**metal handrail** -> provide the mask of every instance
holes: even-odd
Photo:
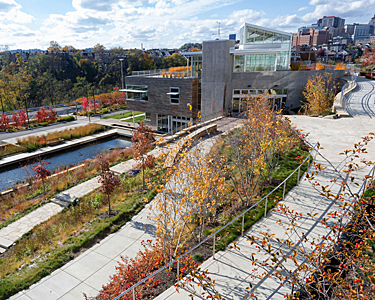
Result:
[[[286,282],[296,273],[299,268],[297,267],[293,272],[293,273],[288,276],[271,294],[272,295],[268,296],[266,300],[267,300],[271,299]],[[369,172],[358,191],[357,194],[359,196],[364,188],[365,188],[367,181],[368,177],[372,172],[372,177],[374,177],[375,169],[375,165],[374,165]],[[331,234],[333,230],[332,227],[328,234],[324,235],[328,238]],[[352,208],[352,206],[351,205],[347,211],[346,209],[345,216],[346,216]],[[305,260],[298,266],[300,267],[304,264],[306,263],[307,259],[306,257]],[[313,253],[319,248],[317,247],[311,252]],[[318,244],[320,245],[325,241],[323,240]],[[340,193],[342,188],[341,186],[339,193]],[[348,220],[347,224],[349,222]]]
[[[300,169],[303,165],[310,157],[315,150],[316,152],[316,148],[319,143],[317,142],[302,163],[282,182],[270,192],[265,196],[254,204],[249,208],[240,214],[228,223],[213,233],[198,244],[185,253],[181,255],[163,267],[154,272],[150,275],[143,279],[126,290],[116,297],[111,300],[116,300],[131,291],[133,292],[133,300],[135,300],[135,296],[134,289],[138,286],[157,274],[166,269],[177,262],[178,266],[180,260],[208,240],[213,237],[213,259],[215,259],[215,252],[216,234],[217,234],[240,218],[240,216],[244,218],[245,214],[251,210],[263,201],[265,201],[265,217],[267,213],[267,207],[268,197],[274,193],[277,189],[283,185],[283,200],[285,195],[286,182],[290,177],[298,171],[297,185],[299,184],[300,176]],[[242,235],[244,231],[244,221],[242,221]]]

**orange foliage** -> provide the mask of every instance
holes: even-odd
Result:
[[[325,66],[320,62],[319,61],[316,65],[316,70],[324,70],[325,68]]]
[[[346,65],[341,62],[340,62],[336,64],[335,69],[338,70],[346,70]]]

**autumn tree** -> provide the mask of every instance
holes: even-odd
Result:
[[[152,144],[155,140],[153,133],[155,132],[151,128],[147,126],[142,122],[133,132],[133,136],[131,140],[133,143],[132,147],[133,149],[133,156],[134,160],[138,162],[142,170],[142,177],[143,189],[145,189],[145,178],[144,173],[146,168],[153,165],[154,159],[153,155],[147,155],[148,150],[152,149]]]
[[[304,87],[303,94],[305,98],[305,102],[303,106],[307,114],[322,114],[326,112],[332,107],[337,91],[337,83],[333,75],[328,73],[318,74],[308,78],[306,85]]]
[[[50,45],[47,49],[47,51],[55,53],[60,53],[62,48],[58,43],[59,42],[53,41],[52,42],[51,40]]]
[[[57,116],[57,114],[55,110],[53,110],[50,106],[48,113],[48,122],[53,123],[55,120],[56,122]]]
[[[39,123],[41,123],[46,122],[48,115],[48,113],[44,106],[42,107],[40,107],[36,114],[36,117]]]
[[[50,177],[51,173],[47,168],[46,166],[52,164],[48,161],[43,160],[36,163],[32,168],[35,173],[35,175],[37,179],[42,181],[43,186],[43,190],[45,193],[45,180],[49,175]]]
[[[0,128],[1,130],[5,130],[9,128],[9,125],[10,119],[6,114],[2,113],[1,112],[0,121]]]
[[[101,185],[100,192],[107,195],[108,203],[108,216],[112,215],[111,214],[111,209],[110,196],[118,185],[119,185],[120,181],[119,177],[113,172],[109,169],[109,164],[108,160],[106,160],[102,154],[98,154],[98,160],[100,167],[100,173],[98,177],[98,181]]]

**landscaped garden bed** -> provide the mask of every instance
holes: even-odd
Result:
[[[56,131],[52,133],[48,133],[47,135],[33,136],[29,136],[25,138],[21,139],[17,139],[17,145],[8,145],[3,147],[3,149],[0,149],[0,159],[3,157],[19,153],[30,152],[43,147],[51,145],[51,141],[58,141],[60,142],[83,137],[107,130],[106,129],[105,126],[94,124],[88,124],[88,125],[67,129],[60,131]]]
[[[108,218],[101,218],[108,209],[107,197],[98,192],[94,191],[80,199],[75,205],[70,206],[51,218],[47,221],[35,227],[6,252],[2,256],[0,262],[0,299],[6,299],[10,296],[36,282],[78,255],[109,234],[116,231],[144,206],[144,198],[151,200],[157,193],[153,190],[142,190],[142,175],[136,176],[122,175],[121,183],[111,197],[112,210],[117,212],[116,216]],[[152,180],[148,171],[146,176]]]

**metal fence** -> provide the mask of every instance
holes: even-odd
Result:
[[[311,150],[308,155],[304,160],[288,177],[269,193],[250,207],[240,214],[228,223],[216,231],[199,243],[185,253],[181,255],[175,259],[165,266],[159,269],[150,275],[129,288],[113,299],[116,300],[128,293],[132,293],[133,300],[135,300],[135,289],[140,285],[164,270],[168,269],[175,264],[177,264],[177,278],[179,275],[179,264],[181,259],[189,254],[198,247],[209,240],[213,238],[213,260],[215,257],[216,235],[223,230],[236,221],[242,218],[242,237],[244,233],[244,226],[245,214],[247,213],[262,203],[264,203],[265,207],[264,216],[267,214],[267,210],[268,198],[276,191],[282,186],[283,194],[282,198],[284,201],[285,197],[286,183],[297,171],[298,175],[297,180],[297,185],[299,185],[301,168],[306,162],[309,167],[309,163],[311,156],[315,159],[317,152],[316,146],[317,148],[318,143],[316,143]]]
[[[366,178],[355,195],[354,202],[357,202],[361,194],[365,192],[367,181],[371,173],[372,178],[374,178],[375,168],[375,166],[373,166],[370,171],[366,177]],[[270,296],[268,296],[266,300],[268,300],[272,298],[280,289],[282,287],[288,282],[291,277],[295,275],[299,268],[298,267],[272,292]],[[353,206],[349,206],[349,209],[346,210],[345,215],[346,216],[348,216],[349,212],[353,209]],[[301,264],[298,266],[300,267],[304,265],[307,261],[309,259],[305,258]],[[333,230],[332,228],[325,236],[328,238],[331,234],[332,234]],[[333,204],[333,202],[327,209],[326,211],[331,208]],[[319,248],[317,247],[311,252],[313,253]],[[293,293],[294,286],[292,285],[291,289],[292,289],[291,293]],[[346,179],[345,182],[348,179],[349,173],[346,175]],[[324,241],[323,239],[318,245],[320,246]],[[342,187],[340,187],[340,189],[338,193],[339,194],[341,193]],[[345,226],[344,227],[351,221],[349,219]],[[268,278],[271,274],[269,273],[270,274],[266,277]]]

